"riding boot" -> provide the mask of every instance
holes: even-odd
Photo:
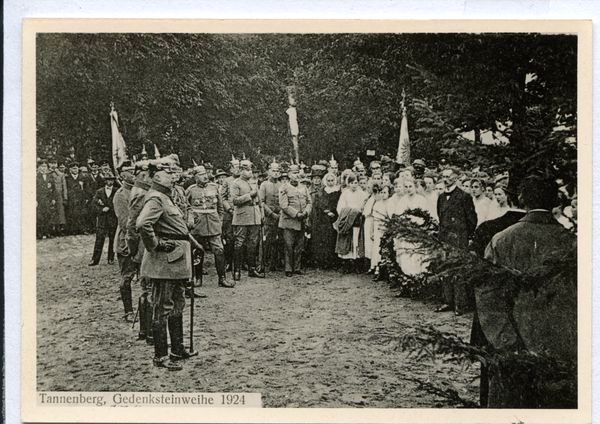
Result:
[[[138,307],[140,318],[140,328],[138,336],[138,340],[146,340],[148,345],[153,345],[152,324],[152,306],[148,298],[148,293],[144,292],[139,298]]]
[[[220,287],[233,288],[235,285],[235,283],[229,283],[226,278],[226,271],[225,258],[223,254],[215,253],[215,265],[218,277],[218,284]]]
[[[132,299],[131,288],[129,284],[128,286],[124,286],[120,287],[120,291],[121,297],[123,303],[126,316],[133,313]]]
[[[154,366],[166,368],[174,371],[183,369],[180,365],[172,363],[168,355],[167,325],[166,321],[153,321],[152,325],[152,329],[154,337],[154,345],[155,355],[153,361]]]
[[[241,267],[243,258],[242,253],[243,255],[243,250],[237,248],[234,252],[234,266],[233,275],[234,281],[239,281],[241,278]]]
[[[199,249],[194,250],[194,267],[195,283],[195,287],[201,287],[203,283],[203,267],[204,257],[205,255],[203,251]]]
[[[184,347],[183,340],[183,319],[181,315],[177,316],[170,316],[168,319],[168,326],[171,343],[171,350],[170,359],[175,361],[183,359],[188,359],[193,355]]]

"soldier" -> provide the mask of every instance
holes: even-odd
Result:
[[[265,223],[264,229],[265,237],[265,256],[264,260],[265,266],[265,270],[274,271],[279,266],[280,258],[279,254],[281,242],[283,234],[278,227],[280,213],[279,200],[279,189],[280,187],[279,178],[281,170],[279,163],[274,162],[269,165],[268,174],[268,179],[260,185],[259,195],[264,213]]]
[[[104,174],[105,183],[105,187],[98,189],[91,203],[96,210],[97,214],[97,221],[96,238],[92,260],[88,266],[93,266],[98,265],[101,257],[105,239],[108,235],[109,240],[108,253],[108,264],[114,263],[114,238],[117,226],[117,218],[114,209],[113,200],[117,190],[114,186],[115,177],[111,174]]]
[[[143,207],[146,194],[150,186],[150,180],[148,168],[149,161],[138,161],[135,165],[135,182],[131,190],[130,194],[126,232],[126,240],[131,260],[135,263],[136,269],[140,266],[143,256],[144,249],[140,244],[140,236],[136,226],[136,221]],[[149,289],[146,280],[143,276],[140,280],[143,292],[138,302],[138,307],[140,318],[140,330],[138,336],[139,340],[145,340],[149,343],[152,344],[151,331],[151,312],[152,308],[148,299]]]
[[[228,176],[224,181],[221,192],[224,208],[223,222],[222,227],[222,233],[224,244],[224,253],[227,265],[233,272],[232,264],[234,259],[234,239],[232,222],[233,218],[234,206],[230,197],[230,188],[234,181],[240,176],[239,161],[232,156],[232,159],[230,163],[230,170],[231,176]]]
[[[232,223],[234,230],[234,280],[238,282],[241,278],[241,270],[243,259],[243,249],[246,248],[246,261],[248,265],[248,277],[265,278],[264,273],[256,271],[256,260],[260,231],[262,220],[260,206],[260,201],[256,184],[251,184],[252,174],[252,163],[248,160],[243,160],[240,164],[240,177],[233,182],[230,187],[230,198],[234,206],[234,210]]]
[[[279,224],[279,228],[283,229],[284,248],[285,258],[285,272],[286,276],[290,277],[294,274],[302,274],[301,267],[302,253],[304,246],[305,220],[310,215],[312,208],[312,204],[310,195],[307,189],[302,186],[298,181],[299,174],[296,165],[291,165],[289,175],[282,175],[283,178],[287,177],[288,181],[283,183],[280,188],[279,195],[279,203],[282,211],[280,215]]]
[[[143,243],[146,249],[141,266],[141,275],[151,280],[153,288],[152,295],[155,304],[152,323],[155,355],[153,361],[154,366],[166,368],[170,370],[181,370],[182,366],[173,361],[190,358],[192,354],[183,346],[183,320],[182,315],[185,304],[184,290],[186,283],[192,276],[191,253],[188,229],[182,213],[172,199],[176,163],[170,158],[152,160],[149,165],[149,171],[153,183],[147,194],[144,206],[138,218],[136,227],[140,232]],[[168,355],[167,326],[171,342],[171,356]]]
[[[138,268],[137,264],[133,261],[126,243],[126,230],[129,213],[129,205],[130,195],[134,182],[133,167],[129,161],[126,161],[120,169],[120,176],[123,180],[122,187],[116,193],[113,200],[114,209],[117,219],[118,226],[115,237],[116,253],[121,275],[120,293],[125,312],[125,320],[132,323],[134,319],[132,302],[131,283]]]
[[[235,286],[226,280],[226,266],[221,236],[222,228],[223,204],[218,184],[210,183],[207,171],[204,166],[197,166],[195,170],[196,183],[186,190],[186,198],[191,207],[191,214],[190,214],[192,233],[205,249],[210,248],[215,258],[215,265],[218,277],[218,284],[221,287],[231,288]],[[195,269],[196,282],[198,286],[202,285],[204,253],[198,248]]]

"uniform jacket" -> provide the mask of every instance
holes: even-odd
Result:
[[[204,237],[209,236],[213,236],[221,234],[222,228],[223,204],[220,192],[220,188],[217,184],[211,183],[205,183],[204,185],[192,184],[186,191],[186,197],[191,209],[191,213],[194,219],[194,225],[192,230],[192,234]]]
[[[494,236],[485,251],[485,258],[497,264],[519,271],[531,271],[542,266],[553,258],[557,259],[576,248],[576,237],[554,219],[550,211],[529,211],[520,221]],[[543,307],[548,308],[545,318],[535,321],[534,309],[540,304],[532,300],[524,309],[524,314],[532,314],[521,321],[511,306],[513,302],[504,291],[503,281],[490,281],[475,289],[477,307],[480,323],[488,341],[497,349],[511,347],[520,342],[518,332],[529,331],[530,321],[537,325],[538,334],[534,338],[550,334],[550,332],[541,330],[550,320],[569,316],[569,312],[576,312],[576,307],[571,311],[567,308],[556,308],[551,297],[543,301]],[[564,342],[559,344],[566,346],[546,346],[551,349],[568,349]],[[576,315],[569,324],[574,326],[572,333],[576,334]],[[522,328],[515,328],[512,322],[521,323],[525,323]],[[528,295],[520,294],[521,299],[528,301]],[[571,295],[576,299],[576,289]],[[525,347],[532,348],[527,343],[525,338]],[[572,345],[573,349],[577,344],[575,339]],[[564,334],[560,337],[569,337],[569,334]],[[544,292],[543,286],[538,295]],[[518,300],[514,308],[518,306]]]
[[[173,189],[172,198],[174,202],[180,209],[183,214],[185,222],[188,223],[188,219],[191,209],[191,207],[187,200],[185,191],[183,187],[179,185],[175,185]]]
[[[132,185],[124,181],[122,188],[118,189],[114,197],[113,202],[114,209],[118,224],[117,230],[115,236],[116,253],[124,256],[128,256],[129,252],[126,241],[126,231],[129,212],[129,202]]]
[[[153,183],[147,194],[143,208],[137,219],[136,226],[139,231],[146,250],[143,257],[141,267],[141,276],[156,279],[192,279],[190,242],[186,240],[178,240],[170,238],[175,241],[176,247],[172,252],[155,251],[160,238],[170,239],[167,235],[178,237],[184,237],[189,235],[186,223],[179,207],[172,201],[172,189]]]
[[[261,225],[262,217],[261,219],[260,201],[259,196],[252,198],[250,194],[252,190],[257,188],[255,183],[251,184],[247,181],[240,177],[233,182],[230,187],[230,198],[234,206],[233,220],[232,225],[237,226]]]
[[[281,209],[279,203],[279,191],[280,185],[278,182],[274,182],[267,180],[262,183],[260,187],[259,194],[264,213],[266,223],[269,225],[278,225],[279,220],[279,216]]]
[[[472,196],[455,187],[448,197],[448,193],[441,193],[438,198],[437,203],[437,212],[439,219],[439,237],[441,241],[451,244],[457,247],[464,248],[468,248],[468,239],[473,233],[477,225],[477,214],[476,214]]]
[[[221,190],[222,199],[225,212],[225,216],[224,219],[232,219],[233,215],[228,212],[234,209],[233,202],[231,196],[231,186],[236,179],[232,176],[228,176],[225,180]]]
[[[105,186],[105,181],[99,172],[95,177],[90,173],[86,178],[86,184],[88,193],[88,197],[91,201],[98,189]]]
[[[129,202],[129,213],[126,231],[126,241],[130,252],[134,252],[133,260],[138,263],[141,262],[143,255],[143,249],[140,248],[140,237],[136,225],[137,219],[144,205],[145,197],[148,191],[149,184],[137,180],[131,190]]]
[[[304,212],[308,215],[310,215],[312,208],[312,202],[311,197],[307,189],[301,184],[294,186],[290,183],[286,183],[279,189],[279,202],[282,212],[279,221],[279,228],[297,230],[301,230],[303,219],[299,219],[297,216],[299,212]]]
[[[118,224],[114,209],[113,200],[118,188],[112,186],[112,192],[108,198],[104,187],[97,190],[92,201],[93,208],[95,208],[98,218],[97,224],[99,228],[116,228]],[[106,213],[102,210],[106,207],[110,208]]]

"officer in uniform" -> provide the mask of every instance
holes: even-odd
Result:
[[[183,320],[182,315],[185,304],[184,292],[186,283],[192,276],[192,263],[188,229],[182,213],[172,199],[176,165],[170,157],[151,161],[149,165],[149,172],[153,182],[147,194],[144,206],[137,220],[136,226],[139,231],[146,250],[141,265],[141,275],[152,282],[152,296],[155,303],[152,324],[155,354],[153,362],[155,367],[162,367],[171,370],[181,370],[182,366],[173,361],[190,358],[191,354],[183,345]],[[167,326],[171,342],[171,355],[168,354]]]
[[[187,201],[191,208],[190,214],[192,233],[205,249],[210,248],[215,258],[215,265],[218,277],[218,283],[220,287],[232,288],[236,284],[230,284],[226,279],[226,267],[223,246],[221,238],[222,226],[223,204],[218,184],[210,183],[208,173],[204,166],[199,166],[194,169],[196,182],[186,190]],[[195,255],[195,273],[197,285],[202,285],[204,252],[199,249]]]
[[[243,259],[243,249],[246,248],[246,261],[248,265],[248,277],[265,278],[264,273],[258,272],[256,268],[256,261],[257,251],[262,220],[257,184],[252,179],[252,163],[248,160],[243,160],[240,164],[240,177],[233,182],[230,187],[230,198],[234,206],[233,220],[232,223],[234,230],[234,280],[237,281],[241,279],[241,270]]]
[[[274,271],[279,265],[279,254],[281,242],[283,236],[278,227],[280,213],[279,198],[279,187],[280,189],[279,178],[281,170],[279,163],[274,162],[270,164],[268,172],[268,179],[261,184],[259,194],[264,213],[265,223],[264,229],[265,235],[265,268]]]
[[[229,267],[233,270],[232,264],[234,257],[234,239],[232,222],[233,220],[234,205],[230,196],[230,188],[234,181],[240,176],[239,161],[232,156],[232,160],[230,162],[230,170],[231,176],[228,176],[224,181],[221,189],[221,193],[224,209],[222,232],[224,244],[224,251],[227,267]]]
[[[151,182],[148,169],[149,160],[137,161],[135,167],[135,181],[130,193],[126,231],[126,241],[129,251],[129,255],[137,270],[139,269],[143,256],[144,248],[140,245],[141,239],[136,227],[136,221],[144,205],[144,201]],[[143,292],[138,303],[138,307],[140,318],[140,330],[138,336],[140,340],[145,340],[150,344],[152,343],[151,332],[151,313],[152,307],[148,299],[149,289],[145,278],[140,278]]]
[[[114,210],[117,218],[118,225],[115,237],[116,253],[121,275],[120,293],[125,312],[125,318],[127,322],[133,322],[134,319],[132,301],[131,284],[137,270],[137,266],[133,261],[126,243],[126,230],[129,213],[129,205],[130,195],[134,182],[133,167],[128,160],[120,167],[120,176],[123,181],[122,187],[116,192],[113,201]]]
[[[304,235],[306,224],[306,219],[310,215],[312,208],[311,196],[306,188],[298,182],[299,174],[297,165],[291,165],[289,175],[282,174],[282,179],[286,179],[289,181],[282,184],[279,191],[279,203],[282,211],[280,215],[279,224],[279,228],[283,229],[284,248],[285,258],[285,272],[286,276],[290,277],[294,274],[302,274],[301,267],[302,253],[304,246]]]

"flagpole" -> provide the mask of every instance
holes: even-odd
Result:
[[[407,166],[410,165],[410,143],[408,131],[408,127],[406,109],[405,103],[406,97],[405,91],[403,88],[402,93],[401,110],[402,114],[398,150],[396,160],[397,163],[401,163]]]

